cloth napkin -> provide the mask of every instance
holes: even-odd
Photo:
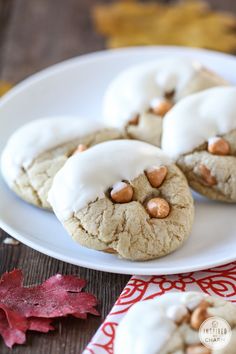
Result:
[[[216,297],[221,297],[232,302],[236,302],[236,262],[211,269],[196,272],[192,272],[183,274],[166,276],[133,276],[126,286],[102,325],[100,327],[82,354],[113,354],[113,344],[117,327],[122,318],[133,304],[139,301],[156,298],[166,293],[171,292],[200,291]]]

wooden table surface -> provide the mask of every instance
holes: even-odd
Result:
[[[104,39],[94,32],[90,14],[93,6],[99,2],[112,2],[108,0],[99,1],[95,0],[0,0],[0,78],[15,83],[35,72],[50,65],[65,59],[85,53],[104,49]],[[112,274],[85,269],[58,261],[33,250],[21,244],[17,246],[3,245],[2,240],[7,236],[5,232],[0,230],[0,274],[18,267],[23,270],[25,275],[25,283],[29,285],[39,283],[55,273],[68,274],[74,274],[88,280],[87,290],[96,295],[101,302],[99,306],[101,318],[90,316],[86,322],[78,319],[68,318],[59,321],[57,330],[48,334],[27,333],[27,344],[23,346],[15,346],[12,352],[6,348],[0,338],[0,354],[11,353],[18,354],[59,354],[80,354],[111,308],[130,276]],[[221,8],[236,12],[236,0],[210,0],[214,8]]]

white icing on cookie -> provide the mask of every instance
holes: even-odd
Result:
[[[51,190],[49,192],[48,200],[59,219],[64,220],[68,219],[73,213],[78,211],[98,198],[104,197],[104,193],[118,182],[125,180],[132,180],[142,174],[147,167],[155,165],[157,167],[170,164],[170,159],[158,148],[143,142],[132,140],[116,140],[102,143],[92,147],[82,153],[72,156],[55,176]]]
[[[166,57],[153,61],[147,62],[133,66],[120,73],[109,85],[104,97],[103,108],[103,115],[106,123],[116,127],[121,127],[137,114],[145,112],[161,97],[166,93],[175,90],[174,100],[177,101],[184,96],[191,93],[206,87],[227,83],[216,75],[211,75],[207,74],[203,81],[197,85],[192,85],[192,81],[204,69],[200,63],[188,58],[179,57],[175,58]]]
[[[185,98],[175,105],[173,109],[166,114],[163,124],[162,149],[172,158],[176,159],[182,154],[190,152],[211,138],[227,133],[236,128],[236,87],[218,87],[216,88],[212,88]]]
[[[173,351],[167,348],[171,338],[173,347],[175,347],[174,340],[178,344],[179,339],[175,332],[176,328],[177,328],[176,323],[180,321],[183,316],[188,313],[187,309],[188,303],[186,295],[182,293],[169,293],[152,300],[148,300],[136,303],[132,307],[120,322],[116,332],[114,350],[114,354],[165,354]],[[201,293],[193,292],[188,292],[191,302],[195,297],[203,299],[206,295]]]
[[[103,124],[96,122],[79,118],[67,116],[69,117],[55,117],[45,118],[33,121],[21,127],[12,134],[7,143],[5,148],[2,153],[1,164],[2,173],[6,181],[11,186],[19,174],[22,168],[28,168],[34,159],[38,157],[42,153],[60,145],[70,141],[78,137],[79,138],[97,131],[103,128]]]
[[[210,137],[208,140],[208,143],[209,145],[217,143],[220,139],[221,141],[221,138],[216,136],[212,136],[214,137]]]
[[[192,311],[199,305],[203,298],[203,297],[207,296],[205,294],[194,292],[188,292],[184,293],[181,299],[181,302],[191,311]]]
[[[156,166],[151,166],[147,168],[146,171],[147,172],[154,172],[156,170]]]
[[[161,97],[157,97],[153,98],[150,102],[150,108],[154,109],[160,105],[163,101],[163,98]]]
[[[171,319],[175,322],[177,323],[181,321],[188,313],[187,307],[183,305],[179,304],[177,305],[173,305],[169,307],[168,308],[166,312],[167,317]]]
[[[119,192],[127,186],[127,185],[126,183],[121,181],[122,182],[119,182],[115,183],[112,187],[112,191],[113,193],[117,193]]]

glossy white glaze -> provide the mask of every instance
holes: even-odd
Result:
[[[29,167],[33,160],[42,153],[76,138],[82,137],[103,128],[103,124],[93,121],[71,116],[66,117],[52,117],[39,119],[28,123],[16,130],[9,139],[2,154],[1,163],[1,167],[3,175],[7,183],[11,185],[20,173],[21,169]]]
[[[236,87],[217,87],[186,97],[175,105],[173,109],[166,114],[163,124],[162,149],[172,158],[176,159],[182,154],[190,152],[205,142],[209,141],[210,138],[214,138],[219,135],[225,134],[236,128]]]
[[[170,160],[160,149],[149,144],[143,142],[132,140],[116,140],[102,143],[92,147],[82,153],[72,156],[55,176],[52,187],[49,193],[49,202],[59,219],[68,219],[73,213],[78,211],[93,201],[104,196],[104,192],[109,188],[124,180],[132,180],[142,174],[146,168],[154,165],[158,167],[169,164]]]

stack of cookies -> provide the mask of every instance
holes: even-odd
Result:
[[[20,197],[33,205],[53,211],[72,238],[83,246],[113,254],[132,260],[148,260],[166,255],[180,247],[190,234],[194,218],[194,204],[189,186],[208,198],[228,202],[236,202],[236,165],[235,161],[236,149],[236,88],[232,87],[222,78],[197,62],[187,58],[164,58],[151,62],[147,62],[130,68],[121,73],[111,82],[104,96],[103,108],[104,114],[103,123],[76,117],[49,117],[33,121],[17,130],[9,139],[2,155],[1,165],[3,177],[10,188]]]

